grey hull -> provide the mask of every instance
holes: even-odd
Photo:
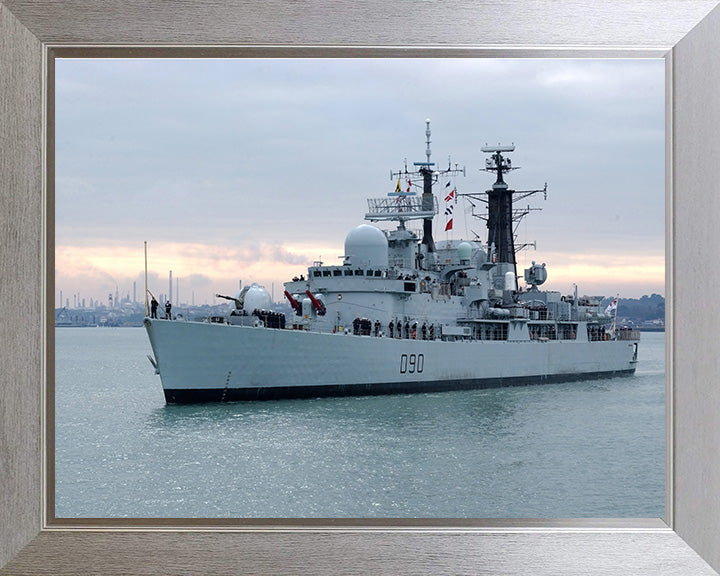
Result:
[[[630,374],[634,373],[636,343],[631,341],[585,342],[555,341],[481,341],[453,342],[391,339],[341,334],[329,334],[216,324],[157,320],[146,320],[146,326],[168,403],[206,402],[424,392],[551,383]]]

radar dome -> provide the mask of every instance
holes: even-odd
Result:
[[[263,310],[261,309],[269,310],[272,306],[272,301],[271,296],[265,288],[255,283],[248,287],[244,297],[244,309],[250,313],[257,309]]]
[[[467,242],[461,242],[457,247],[457,251],[460,261],[468,261],[471,259],[472,251],[472,246]]]
[[[357,266],[388,267],[388,243],[385,234],[379,229],[370,225],[364,224],[355,228],[349,232],[345,240],[345,255],[351,265]]]

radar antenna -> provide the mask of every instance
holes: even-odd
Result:
[[[434,170],[435,163],[431,161],[431,137],[430,120],[426,118],[426,152],[426,162],[413,162],[414,169],[409,171],[406,162],[404,171],[391,172],[391,179],[398,178],[398,183],[395,192],[387,195],[397,197],[395,209],[391,211],[388,200],[368,200],[370,211],[366,216],[367,220],[393,219],[402,221],[413,218],[423,218],[423,233],[422,244],[426,245],[428,252],[436,252],[432,231],[432,220],[437,211],[437,207],[432,188],[440,176],[461,174],[465,175],[465,168],[452,168],[449,160],[448,170]],[[415,199],[407,198],[414,195],[412,188],[419,185],[411,181],[416,178],[422,178],[422,195],[419,202]],[[407,188],[403,191],[400,185],[400,180],[403,176],[407,178]]]
[[[514,202],[542,192],[547,199],[547,182],[543,189],[519,191],[509,189],[502,176],[508,172],[518,169],[504,153],[512,152],[516,149],[514,145],[500,145],[496,146],[483,146],[480,151],[491,155],[486,159],[484,170],[496,174],[496,180],[491,189],[480,193],[467,193],[457,194],[485,203],[487,207],[487,214],[483,215],[474,213],[475,206],[473,203],[473,215],[485,221],[488,229],[487,245],[495,248],[494,257],[495,261],[502,269],[502,273],[510,271],[517,275],[516,262],[516,252],[520,249],[534,244],[524,244],[516,249],[515,242],[517,226],[524,217],[532,211],[541,209],[528,207],[519,209],[512,206]]]

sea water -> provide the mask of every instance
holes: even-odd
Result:
[[[642,333],[638,368],[634,376],[558,384],[442,393],[196,405],[166,405],[159,378],[147,358],[151,351],[144,328],[58,328],[55,332],[55,495],[57,517],[332,518],[354,517],[429,518],[574,518],[664,517],[665,509],[665,420],[664,333]]]

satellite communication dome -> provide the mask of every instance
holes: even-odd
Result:
[[[350,231],[346,237],[345,242],[345,257],[348,258],[351,265],[357,266],[388,267],[388,243],[385,234],[379,229],[374,226],[363,224]]]
[[[255,283],[248,287],[244,297],[244,309],[250,313],[256,309],[261,309],[269,310],[272,306],[272,299],[270,293],[263,287]]]
[[[472,246],[467,242],[461,242],[457,247],[458,258],[462,261],[466,261],[471,259],[472,251]]]

